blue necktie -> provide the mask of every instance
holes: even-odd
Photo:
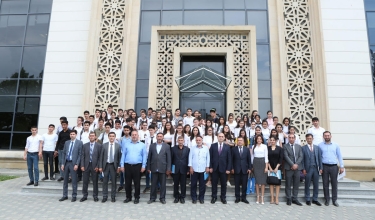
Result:
[[[90,162],[92,162],[92,156],[93,148],[93,144],[90,144]]]
[[[71,160],[71,155],[73,147],[74,142],[71,142],[71,145],[67,159],[67,160]]]

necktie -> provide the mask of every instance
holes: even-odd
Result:
[[[153,137],[151,137],[151,144],[153,144]]]
[[[242,156],[242,147],[240,147],[240,156]]]
[[[109,163],[113,163],[113,144],[111,144],[110,149],[110,154]]]
[[[219,156],[221,154],[222,148],[222,144],[220,144],[219,147]]]
[[[296,160],[295,156],[295,152],[294,145],[291,145],[292,147],[294,158],[294,164]]]
[[[311,144],[310,149],[310,151],[313,152],[313,148]]]
[[[93,144],[90,144],[90,162],[92,162],[92,158],[93,148]]]
[[[69,152],[67,159],[67,160],[71,160],[71,155],[74,143],[75,142],[71,142],[71,144]]]

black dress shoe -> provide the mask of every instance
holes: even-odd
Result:
[[[71,183],[72,181],[71,177],[70,179],[69,177],[68,183]]]
[[[32,185],[35,183],[32,181],[26,184],[27,186]]]
[[[200,203],[203,204],[204,204],[204,200],[200,200]]]
[[[100,200],[96,197],[94,197],[94,202],[98,202]]]
[[[218,198],[212,198],[211,203],[211,204],[215,204],[215,203],[217,199]]]
[[[221,199],[221,201],[223,204],[227,204],[227,203],[226,199]]]
[[[291,206],[291,200],[289,198],[287,201],[287,205],[290,206]]]
[[[103,198],[102,201],[102,203],[105,203],[107,200],[107,198]]]
[[[84,197],[80,199],[80,202],[83,202],[87,200],[87,197]]]
[[[192,200],[192,203],[195,204],[198,202],[196,200]]]
[[[55,180],[55,178],[53,177],[51,177],[50,180]]]
[[[236,198],[235,203],[239,203],[240,202],[240,198]]]
[[[68,199],[68,197],[63,197],[59,199],[60,202]]]
[[[116,202],[116,200],[117,199],[113,198],[111,200],[112,203]]]
[[[124,187],[122,186],[120,186],[117,191],[120,192],[122,190],[123,190]]]
[[[44,181],[50,179],[47,177],[45,177],[40,180]]]
[[[306,205],[311,206],[311,201],[306,201]]]
[[[175,198],[174,203],[178,203],[179,201],[179,199],[177,198]]]
[[[293,200],[292,203],[298,205],[298,206],[302,206],[302,204],[297,200]]]
[[[186,203],[185,202],[184,198],[180,198],[180,203],[182,204]]]
[[[164,199],[162,200],[159,201],[163,204],[166,204],[166,202]]]
[[[313,201],[312,203],[318,206],[322,206],[322,204],[318,201]]]
[[[151,200],[151,198],[147,203],[147,204],[151,204],[151,203],[155,202],[155,200]]]
[[[329,201],[326,200],[324,204],[326,205],[324,206],[329,206]]]
[[[35,181],[34,186],[38,186],[38,182],[36,182]]]
[[[65,179],[62,177],[58,178],[57,181],[59,181],[59,182]]]
[[[249,201],[246,199],[242,199],[242,203],[243,202],[247,204],[249,204]]]
[[[339,203],[338,205],[337,201],[333,201],[333,205],[337,207],[339,207]]]
[[[128,203],[129,202],[133,200],[130,198],[126,198],[124,201],[124,203]]]
[[[134,204],[138,204],[139,202],[139,198],[135,198],[134,203]]]
[[[71,200],[71,202],[75,202],[76,201],[76,197],[73,197]]]

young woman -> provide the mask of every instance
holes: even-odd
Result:
[[[234,116],[231,112],[228,116],[228,120],[226,124],[229,126],[231,132],[233,133],[234,132],[234,128],[238,125],[237,124],[234,120]]]
[[[214,133],[212,127],[207,127],[206,134],[203,138],[203,145],[208,146],[206,147],[210,148],[211,144],[218,142],[217,138]]]
[[[171,148],[172,146],[172,140],[174,136],[174,129],[171,122],[166,122],[163,130],[164,140],[163,138],[164,143],[167,143]]]
[[[243,119],[239,116],[237,116],[236,119],[237,126],[240,121],[241,120]]]
[[[154,123],[157,131],[158,130],[162,127],[162,120],[160,111],[158,111],[152,121],[153,125]]]
[[[262,124],[262,120],[261,120],[259,115],[256,115],[255,118],[255,120],[254,120],[256,124],[256,126],[261,126]]]
[[[250,121],[255,121],[255,116],[258,115],[258,111],[257,110],[253,110],[250,117]]]
[[[240,130],[245,130],[246,133],[246,131],[245,124],[243,120],[240,120],[237,124],[237,125],[234,129],[234,135],[236,139],[239,135]]]
[[[245,124],[245,126],[248,130],[249,128],[250,130],[251,124],[251,123],[247,114],[243,115],[242,121],[243,120]]]
[[[273,115],[272,111],[267,111],[267,120],[266,118],[268,125],[269,129],[270,129],[274,128]]]
[[[267,142],[268,140],[270,135],[270,131],[268,127],[268,123],[267,120],[264,120],[262,123],[262,132],[265,146],[266,144],[267,146]]]
[[[195,118],[199,118],[200,113],[199,112],[198,110],[195,110],[193,114],[194,119]]]
[[[279,141],[275,137],[271,136],[269,140],[270,145],[268,148],[268,161],[269,159],[268,167],[269,171],[275,173],[276,175],[283,162],[283,149],[275,144]],[[279,203],[279,199],[280,185],[269,185],[271,197],[271,201],[270,204],[274,204],[278,205]],[[274,187],[275,188],[275,192],[276,194],[274,198]]]
[[[248,137],[247,136],[245,129],[241,129],[239,133],[239,135],[236,139],[235,141],[235,145],[237,145],[237,139],[238,137],[242,137],[244,141],[244,145],[245,147],[249,147],[250,143],[250,141]]]
[[[142,125],[144,121],[145,122],[148,124],[146,125],[149,125],[148,118],[147,120],[146,114],[147,113],[143,112],[141,113],[141,117],[138,118],[137,123],[137,129],[140,129],[138,130],[142,129]]]
[[[251,146],[255,145],[256,142],[255,139],[256,136],[262,136],[262,140],[263,139],[262,128],[260,126],[256,126],[255,129],[255,133],[253,137],[253,138],[250,139],[250,144]]]
[[[117,113],[113,112],[112,111],[111,116],[112,121],[115,121],[116,119],[116,114]]]
[[[169,123],[170,121],[173,127],[174,125],[173,115],[172,112],[168,110],[166,113],[166,118]]]
[[[223,128],[223,132],[225,139],[225,143],[228,144],[231,148],[235,145],[234,142],[234,138],[232,134],[228,125],[225,125]],[[230,182],[230,178],[231,174],[228,174],[227,177],[227,186],[231,186]]]
[[[256,143],[253,147],[252,152],[251,150],[253,157],[253,168],[255,177],[256,185],[256,189],[257,199],[256,203],[259,204],[259,203],[264,204],[264,194],[268,173],[268,150],[267,146],[263,143],[263,140],[261,136],[255,136],[255,139]],[[259,194],[259,185],[261,188],[261,196]],[[261,201],[258,199],[261,197]]]
[[[269,138],[268,139],[272,138],[270,137],[275,137],[277,139],[276,144],[276,146],[280,146],[278,147],[282,146],[280,144],[279,137],[279,133],[277,133],[276,129],[271,129],[271,133]],[[271,146],[271,143],[267,142],[267,145],[268,147]]]
[[[283,129],[282,124],[278,123],[277,125],[276,123],[276,130],[278,133],[278,138],[280,143],[280,147],[283,147],[284,141],[285,143],[285,138],[287,138],[287,134],[285,133],[284,133]]]
[[[295,130],[296,130],[294,126],[289,126],[289,130],[288,134],[294,134],[295,136],[295,144],[297,144],[301,145],[301,141],[300,140],[299,135],[297,135]],[[286,144],[290,142],[289,141],[287,137],[286,140]]]
[[[104,120],[104,122],[105,124],[108,120],[107,112],[106,111],[102,111],[101,114],[100,118]]]
[[[163,133],[164,131],[165,126],[167,122],[167,119],[165,118],[162,119],[161,128],[157,131]]]
[[[126,119],[129,117],[128,112],[129,111],[125,110],[123,112],[123,118]]]
[[[109,119],[107,122],[111,124],[111,128],[114,128],[114,123],[112,119]]]
[[[248,130],[248,134],[250,141],[255,135],[255,131],[256,123],[255,122],[251,122],[250,127]]]
[[[189,124],[186,124],[183,129],[184,136],[185,138],[184,137],[185,141],[185,146],[191,147],[189,145],[189,142],[191,134],[191,128]]]
[[[134,120],[136,123],[138,118],[136,113],[137,112],[133,111],[130,116],[131,119],[135,119]]]
[[[178,137],[182,136],[185,137],[184,133],[183,132],[183,127],[182,125],[178,125],[176,128],[176,130],[174,134],[174,136],[172,140],[172,146],[174,146],[178,144],[177,142],[178,138]]]
[[[199,126],[202,132],[201,135],[203,135],[203,136],[207,133],[205,131],[206,123],[205,119],[201,118],[199,122]]]
[[[289,130],[290,123],[290,119],[286,117],[284,118],[282,124],[283,122],[283,128],[282,129],[285,134],[288,134]]]
[[[216,135],[219,135],[217,134],[223,132],[223,129],[226,124],[225,118],[224,117],[220,117],[219,119],[219,123],[216,130]]]
[[[199,135],[200,137],[200,133],[198,127],[193,127],[189,141],[189,148],[195,147],[196,145],[196,136],[198,136]]]

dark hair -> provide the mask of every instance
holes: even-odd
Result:
[[[284,125],[285,123],[285,121],[288,120],[290,125],[290,119],[287,117],[285,117],[282,122]]]
[[[120,125],[121,123],[121,121],[117,119],[116,121],[115,119],[115,124],[119,123]]]
[[[237,124],[235,128],[240,128],[240,124],[239,126],[240,122],[241,122],[245,122],[241,119],[240,120]],[[245,123],[244,123],[244,127],[245,127]]]
[[[53,124],[51,124],[47,127],[54,127],[55,129],[55,125]]]
[[[278,119],[277,115],[276,117],[275,115],[273,118],[274,121],[274,119]]]
[[[108,122],[106,123],[105,123],[104,127],[109,126],[111,127],[112,125]]]
[[[194,135],[194,131],[193,133],[194,129],[197,129],[198,131],[198,133],[196,137],[200,136],[200,132],[198,127],[193,127],[191,131],[190,141],[191,140],[192,141],[193,140],[195,136]]]
[[[90,115],[89,118],[94,118],[95,116],[94,115]]]
[[[275,126],[276,129],[278,127],[276,126],[281,126],[282,129],[283,125],[281,123],[277,123]],[[289,129],[288,128],[288,130],[289,130]]]
[[[191,108],[187,108],[187,111],[190,111],[188,110],[192,111],[192,109]]]
[[[99,118],[98,122],[103,121],[103,122],[105,121],[101,118]]]
[[[96,108],[95,112],[99,111],[101,114],[101,110],[97,109]]]
[[[191,136],[191,126],[188,124],[186,124],[183,128],[183,133],[186,134],[186,127],[189,127],[188,135]]]
[[[60,123],[63,124],[68,124],[68,121],[66,120],[64,120]]]
[[[82,116],[78,116],[78,119],[81,119],[81,122],[84,123],[84,118]]]
[[[208,133],[208,129],[211,128],[212,130],[212,136],[211,134],[212,140],[212,144],[214,141],[215,133],[213,132],[213,128],[211,127],[206,127],[205,130],[205,134],[209,134]],[[208,136],[209,135],[207,135],[207,136]]]
[[[155,131],[155,126],[153,125],[151,125],[147,128],[150,129],[154,129]],[[124,127],[125,129],[125,126]]]
[[[202,139],[203,139],[201,135],[199,134],[194,138],[198,138],[198,137]]]
[[[269,109],[267,112],[268,115],[268,113],[272,113],[271,109],[270,111]]]
[[[244,140],[244,144],[247,146],[251,143],[247,143],[249,142],[247,135],[247,133],[245,129],[241,129],[239,133],[239,136],[238,135],[237,140],[239,137],[245,139]],[[245,136],[243,137],[241,136],[241,132],[244,132],[245,134]]]
[[[174,143],[176,143],[177,133],[179,132],[176,132],[178,131],[174,132]],[[183,129],[183,126],[181,125],[177,125],[176,129],[176,131],[178,127],[182,127]],[[182,135],[180,136],[184,136],[184,131],[182,131]]]
[[[319,121],[318,117],[314,117],[313,116],[312,121]]]
[[[38,128],[34,125],[32,126],[31,127],[30,129],[36,128]]]
[[[309,133],[305,135],[306,139],[308,137],[312,137],[313,139],[313,135]]]
[[[220,118],[219,116],[219,121],[216,133],[220,132],[219,131],[220,125],[221,127],[220,120],[223,119],[224,123],[223,124],[223,128],[226,124],[226,121],[224,117],[222,115]]]
[[[59,120],[62,120],[67,121],[67,118],[64,116],[62,116],[62,118],[61,116]]]
[[[257,110],[253,110],[250,117],[251,121],[254,121],[255,120],[255,116],[252,115],[256,112],[259,112]]]
[[[230,129],[228,125],[224,125],[223,128],[222,134],[223,133],[225,137],[225,139],[229,140],[233,140],[233,137]],[[229,132],[226,133],[224,130],[225,127],[228,127]]]
[[[85,109],[84,114],[88,113],[86,114],[90,114],[88,110],[86,110]]]
[[[253,151],[255,149],[257,145],[257,141],[258,137],[260,137],[262,141],[262,144],[264,144],[264,141],[263,136],[259,135],[255,135],[254,138],[254,146]]]
[[[166,115],[167,120],[172,121],[173,119],[173,115],[171,111],[167,110]],[[170,117],[168,118],[167,114],[168,116],[168,113],[170,113]]]
[[[110,103],[107,108],[113,108],[113,107]]]
[[[114,132],[109,132],[108,134],[108,138],[111,134],[114,134],[116,137],[116,133]]]
[[[163,134],[164,136],[167,132],[167,130],[166,125],[169,124],[170,124],[170,134],[174,134],[174,132],[175,134],[174,129],[171,122],[166,122],[165,126],[164,124]]]
[[[108,115],[106,111],[102,111],[100,116],[101,120],[102,118],[105,123],[108,119]],[[102,114],[105,113],[105,117],[102,117]]]
[[[323,135],[327,133],[329,133],[331,136],[331,132],[327,130],[328,131],[323,132]]]
[[[250,127],[251,126],[250,121],[251,121],[248,115],[246,114],[244,114],[242,118],[242,119],[245,123],[246,128],[247,127]],[[245,116],[247,119],[247,121],[245,121]]]
[[[164,106],[162,106],[161,109],[166,109],[166,107]]]
[[[132,121],[133,120],[129,117],[130,118],[126,118],[125,122],[126,120],[126,124],[127,123]]]
[[[126,129],[132,130],[132,129],[129,125],[125,125],[123,128],[123,129],[128,128]]]
[[[84,121],[83,125],[84,124],[89,124],[90,126],[90,122],[88,121]]]
[[[70,130],[70,134],[73,133],[77,134],[77,131],[75,130]]]

